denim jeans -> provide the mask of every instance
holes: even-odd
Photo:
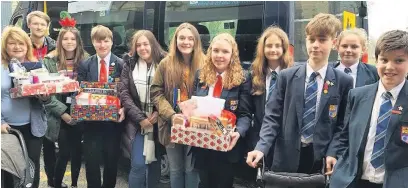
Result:
[[[145,164],[145,157],[143,156],[144,136],[137,132],[135,137],[132,143],[131,164],[131,169],[129,175],[129,188],[156,188],[160,179],[161,173],[161,160],[159,159],[156,161],[149,164]]]
[[[195,170],[193,166],[192,155],[187,156],[188,146],[184,145],[176,144],[174,147],[166,147],[167,154],[169,162],[170,172],[170,176],[171,188],[197,188],[199,183],[199,175],[197,170]]]

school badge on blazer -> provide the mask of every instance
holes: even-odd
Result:
[[[237,108],[238,104],[238,100],[230,100],[230,110],[235,111]]]
[[[408,125],[403,125],[405,126],[401,126],[401,141],[403,141],[403,142],[408,144]]]
[[[330,105],[329,108],[329,116],[332,118],[336,118],[338,109],[338,105]]]

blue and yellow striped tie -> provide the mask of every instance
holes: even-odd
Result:
[[[271,71],[271,75],[269,88],[268,93],[268,100],[269,100],[273,90],[275,88],[277,76],[277,72],[275,71]]]
[[[316,123],[316,108],[317,100],[318,84],[316,80],[316,77],[320,74],[317,72],[313,72],[311,75],[307,84],[304,100],[303,119],[302,123],[301,134],[303,138],[306,143],[310,143],[312,141],[312,137],[314,132],[314,128]]]
[[[383,167],[384,163],[384,158],[385,140],[386,132],[390,118],[392,109],[392,105],[391,101],[392,95],[390,92],[384,92],[382,95],[383,101],[380,107],[380,110],[377,122],[375,140],[374,146],[370,162],[375,169]]]

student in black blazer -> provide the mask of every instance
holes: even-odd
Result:
[[[367,50],[367,35],[364,29],[358,28],[354,28],[348,30],[342,31],[339,36],[337,42],[336,47],[338,51],[341,61],[333,64],[334,68],[344,72],[352,76],[354,81],[354,88],[375,83],[380,79],[377,73],[376,67],[371,65],[360,62],[361,57],[363,53]]]
[[[271,99],[267,103],[265,111],[265,115],[260,133],[260,138],[254,151],[248,153],[247,164],[255,168],[264,155],[267,155],[271,147],[275,144],[273,160],[271,170],[278,172],[318,173],[322,170],[324,157],[329,165],[325,166],[330,173],[336,161],[337,151],[337,146],[333,145],[332,140],[336,140],[343,126],[343,121],[344,113],[347,101],[347,95],[352,86],[352,78],[328,65],[328,60],[329,54],[335,42],[336,33],[341,29],[341,22],[333,15],[321,13],[317,15],[310,21],[306,27],[307,38],[306,43],[309,59],[306,64],[295,66],[281,71],[278,77],[276,86],[272,93]]]
[[[345,125],[339,140],[340,152],[341,156],[336,165],[330,183],[330,188],[407,188],[408,166],[408,82],[405,77],[408,72],[408,32],[399,30],[394,30],[387,32],[381,36],[377,42],[375,53],[378,73],[381,78],[377,83],[354,89],[350,91],[348,103],[346,112]]]
[[[192,148],[192,152],[196,162],[195,167],[200,170],[200,186],[207,188],[232,188],[234,173],[232,164],[238,162],[241,157],[239,154],[237,143],[239,138],[244,137],[251,123],[250,100],[251,81],[248,74],[245,74],[240,64],[237,45],[234,38],[230,34],[224,33],[216,36],[211,43],[208,49],[207,59],[202,69],[196,72],[195,77],[193,91],[193,95],[198,96],[210,96],[225,99],[225,105],[224,109],[232,112],[237,116],[236,128],[236,132],[231,133],[231,144],[229,148],[229,152],[224,152],[199,148]]]
[[[251,68],[252,84],[252,111],[254,116],[253,123],[248,132],[247,142],[249,151],[251,151],[255,148],[256,144],[259,140],[259,135],[265,110],[266,102],[270,99],[270,95],[275,86],[277,77],[280,71],[292,66],[293,60],[288,50],[289,46],[289,40],[287,35],[283,30],[276,26],[271,26],[266,29],[258,40],[256,56]],[[270,150],[269,155],[265,161],[267,167],[270,167],[272,160],[273,152]]]
[[[104,165],[103,182],[102,187],[107,188],[114,188],[116,184],[117,168],[118,160],[120,152],[120,137],[123,127],[122,123],[110,122],[96,121],[94,122],[84,122],[84,152],[87,183],[89,188],[101,188],[100,160],[102,160]],[[112,41],[112,32],[105,26],[98,25],[92,28],[91,35],[92,42],[97,54],[90,57],[86,60],[80,63],[78,70],[78,81],[98,82],[118,82],[121,75],[123,64],[123,60],[111,53]],[[119,112],[120,116],[119,122],[123,121],[124,117],[123,107]],[[102,70],[104,66],[106,70]]]

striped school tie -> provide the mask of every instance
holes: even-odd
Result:
[[[277,72],[275,71],[271,71],[271,75],[269,88],[268,93],[268,100],[269,100],[273,90],[275,88],[277,76]]]
[[[316,80],[316,77],[320,74],[317,72],[313,72],[311,75],[307,84],[305,95],[304,109],[302,125],[303,125],[301,129],[301,135],[306,143],[308,143],[312,142],[313,135],[316,122],[316,115],[315,117],[316,111],[317,96],[318,88],[318,84]]]
[[[385,140],[386,132],[390,118],[392,109],[392,105],[391,101],[392,95],[390,92],[384,92],[382,95],[383,101],[380,107],[380,110],[377,122],[375,140],[374,146],[370,162],[375,169],[383,167],[384,163],[384,158]]]
[[[352,72],[351,68],[345,68],[344,71],[346,74],[351,74]]]

